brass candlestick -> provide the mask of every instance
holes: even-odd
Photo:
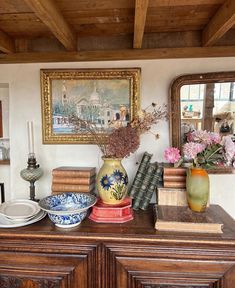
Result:
[[[30,182],[30,200],[34,201],[38,201],[39,200],[35,199],[35,182],[43,175],[43,171],[39,166],[39,164],[37,164],[36,158],[34,153],[30,153],[32,154],[29,154],[27,163],[28,165],[26,169],[24,169],[20,172],[20,176],[25,180]]]

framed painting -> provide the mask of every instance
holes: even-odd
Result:
[[[139,110],[140,96],[140,68],[126,68],[122,69],[63,69],[41,69],[41,92],[42,112],[43,144],[95,144],[95,140],[93,136],[85,131],[84,127],[75,127],[75,123],[70,120],[75,116],[80,119],[91,122],[98,127],[102,127],[102,134],[105,142],[105,135],[111,132],[114,127],[120,125],[127,125],[127,123],[134,119]]]

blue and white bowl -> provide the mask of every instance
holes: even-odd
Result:
[[[51,195],[44,198],[39,201],[39,205],[41,209],[47,212],[50,219],[57,226],[63,228],[69,228],[74,227],[80,224],[82,220],[86,217],[88,209],[94,205],[97,200],[95,196],[89,193],[79,193],[67,192],[62,194]]]

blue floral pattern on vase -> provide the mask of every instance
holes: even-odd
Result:
[[[112,179],[107,175],[105,175],[105,177],[104,175],[100,181],[101,185],[103,188],[103,189],[108,190],[110,189],[113,183],[112,184]]]
[[[127,174],[124,168],[121,163],[121,159],[103,158],[104,162],[104,163],[99,172],[97,176],[97,186],[99,194],[100,197],[105,204],[114,204],[114,205],[119,203],[123,200],[126,195],[127,192],[128,178]]]
[[[102,187],[106,190],[109,190],[110,188],[110,191],[113,197],[117,200],[121,200],[123,197],[123,190],[128,183],[128,180],[127,175],[122,172],[118,170],[116,170],[109,176],[110,175],[105,175],[101,178],[100,182]]]

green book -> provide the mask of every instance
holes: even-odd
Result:
[[[145,175],[142,181],[142,183],[138,192],[135,197],[133,204],[133,209],[135,210],[139,209],[140,204],[143,198],[147,192],[151,184],[152,179],[155,174],[157,167],[156,163],[150,163],[147,168]]]
[[[146,169],[149,163],[150,163],[151,157],[154,155],[152,154],[147,153],[149,152],[145,152],[142,158],[141,162],[139,166],[132,184],[128,192],[129,197],[134,198],[135,198],[135,194],[136,196],[140,188],[144,177],[146,173]]]
[[[163,174],[163,167],[159,164],[157,164],[157,168],[155,172],[150,181],[150,185],[149,185],[147,190],[144,196],[141,201],[140,205],[139,206],[140,209],[145,210],[147,209],[152,197],[153,193],[156,192],[158,186],[161,185]]]

